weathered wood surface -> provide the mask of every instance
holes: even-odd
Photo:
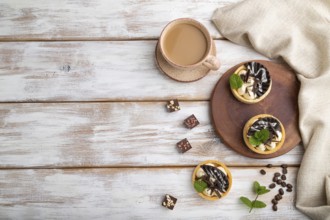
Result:
[[[216,8],[238,1],[239,0],[205,0],[199,1],[191,0],[183,1],[179,0],[167,1],[123,0],[118,1],[98,0],[87,1],[83,0],[59,0],[55,1],[49,0],[1,0],[0,5],[0,40],[104,40],[157,38],[163,28],[169,21],[182,17],[190,17],[196,19],[205,25],[213,36],[219,38],[220,34],[215,28],[211,20],[212,14]]]
[[[56,170],[50,169],[42,170],[0,170],[0,219],[7,219],[202,219],[251,219],[255,220],[272,219],[306,219],[293,205],[295,193],[285,193],[278,206],[279,210],[275,213],[271,209],[271,200],[278,192],[278,187],[267,194],[260,196],[259,199],[267,203],[267,208],[254,210],[250,214],[247,209],[239,200],[239,196],[245,196],[251,199],[255,197],[252,188],[253,180],[258,179],[260,183],[267,186],[271,181],[273,172],[281,170],[279,168],[267,169],[268,173],[264,177],[260,174],[258,168],[230,168],[234,179],[232,188],[227,197],[215,202],[203,200],[195,192],[191,182],[192,168],[132,169],[74,169]],[[165,193],[171,194],[179,199],[173,211],[160,206]],[[288,178],[287,182],[295,183],[297,168],[289,168]]]
[[[266,59],[265,57],[248,48],[236,45],[225,40],[218,40],[216,43],[218,56],[222,64],[220,70],[211,72],[201,80],[191,83],[179,83],[169,78],[156,67],[154,56],[156,41],[95,42],[0,42],[0,102],[11,102],[22,101],[26,102],[37,101],[90,101],[113,100],[164,100],[175,97],[187,100],[208,100],[217,81],[226,70],[240,62],[253,59]]]
[[[257,160],[243,157],[224,145],[215,134],[210,123],[209,102],[180,102],[181,110],[173,113],[167,113],[165,106],[166,102],[145,102],[105,103],[64,103],[0,104],[0,167],[63,167],[90,166],[134,166],[193,165],[202,160],[213,159],[218,159],[230,165],[240,165],[251,166],[271,163],[279,165],[283,163],[299,165],[303,152],[301,146],[280,157],[267,160]],[[175,144],[183,138],[188,138],[194,148],[184,154],[178,153]],[[193,113],[199,120],[201,124],[191,130],[184,127],[183,120]]]
[[[220,70],[212,72],[200,81],[186,84],[173,81],[160,72],[155,65],[154,52],[159,33],[169,21],[181,17],[190,17],[201,21],[208,29],[214,38],[222,38],[210,20],[215,9],[239,0],[164,1],[127,0],[119,1],[95,0],[61,0],[57,1],[43,0],[2,0],[0,4],[0,219],[206,219],[306,219],[294,207],[294,193],[286,195],[280,204],[278,213],[271,210],[270,200],[277,192],[273,191],[261,198],[270,206],[261,210],[255,210],[252,214],[237,200],[241,196],[253,197],[251,186],[253,180],[258,180],[263,184],[269,184],[271,179],[270,171],[266,176],[261,176],[257,167],[270,163],[277,165],[285,163],[295,166],[300,164],[303,152],[301,145],[281,157],[265,160],[256,160],[241,156],[222,144],[210,125],[209,99],[215,84],[226,70],[240,62],[253,59],[268,59],[250,49],[236,45],[224,40],[216,40],[217,53],[222,65]],[[195,192],[191,184],[192,167],[206,159],[217,159],[231,166],[234,182],[231,193],[223,200],[216,202],[203,201]],[[179,199],[173,212],[160,206],[164,193],[172,194]],[[182,110],[175,113],[166,113],[164,100],[180,98]],[[194,148],[183,155],[176,151],[175,142],[188,137]],[[202,123],[191,131],[183,127],[182,121],[191,114],[195,114]],[[297,168],[289,168],[288,182],[295,182]],[[33,169],[41,167],[46,169]]]

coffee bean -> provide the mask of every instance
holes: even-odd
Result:
[[[278,181],[278,177],[274,177],[273,180],[273,182],[277,182]]]
[[[287,168],[289,166],[286,164],[282,164],[281,167],[283,168]]]
[[[276,187],[275,183],[273,183],[269,185],[269,188],[272,189]]]
[[[278,210],[277,205],[274,204],[272,207],[273,211],[277,211]]]
[[[282,175],[278,172],[277,172],[273,175],[276,177],[278,177]]]
[[[286,180],[286,176],[283,174],[281,177],[282,180]]]
[[[281,179],[278,179],[276,183],[279,185],[283,182],[282,181]]]
[[[278,201],[276,199],[272,199],[272,201],[271,201],[274,205],[278,204]]]
[[[269,164],[265,167],[270,168],[274,167],[273,166],[272,164]]]
[[[290,184],[291,183],[287,184],[287,188],[291,188],[292,190],[293,186]]]
[[[292,192],[292,188],[287,188],[286,192],[287,191],[288,192]]]
[[[282,195],[284,195],[284,191],[281,187],[279,190],[279,194]]]
[[[282,187],[286,187],[287,186],[286,182],[282,182],[281,185]]]
[[[285,168],[283,168],[282,171],[283,174],[287,174],[287,169]]]
[[[278,201],[282,199],[282,195],[278,194],[275,196],[275,200],[276,200]]]
[[[264,175],[266,174],[266,171],[263,169],[261,169],[260,172],[263,176]]]

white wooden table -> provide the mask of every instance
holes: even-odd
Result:
[[[259,198],[269,205],[265,208],[248,213],[248,209],[239,202],[239,196],[253,197],[251,184],[255,179],[266,186],[271,182],[272,174],[283,163],[289,164],[289,182],[294,183],[304,149],[300,145],[287,154],[277,158],[266,160],[251,159],[239,155],[220,142],[211,125],[209,103],[211,93],[217,81],[228,68],[242,61],[267,58],[251,50],[222,39],[210,20],[212,13],[216,8],[232,3],[237,0],[188,0],[184,1],[104,0],[1,0],[0,8],[0,219],[306,219],[294,206],[295,193],[287,193],[281,201],[278,212],[272,212],[270,200],[276,194],[277,189]],[[206,26],[216,40],[217,54],[222,63],[221,70],[210,72],[205,78],[193,83],[181,83],[171,80],[157,69],[154,58],[155,45],[161,30],[169,21],[180,17],[190,17],[198,20]],[[214,203],[204,200],[195,193],[191,183],[192,171],[198,163],[208,159],[220,160],[228,165],[233,175],[233,186],[229,196]],[[172,211],[160,206],[165,193],[178,197],[176,208]],[[194,113],[202,124],[190,131],[182,126],[182,120]],[[193,149],[182,155],[175,148],[176,142],[187,137],[193,145]],[[179,99],[182,110],[175,113],[165,112],[165,101],[173,98]],[[259,175],[259,170],[269,163],[276,165],[265,176]]]

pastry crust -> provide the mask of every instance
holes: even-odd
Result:
[[[201,169],[201,166],[207,164],[211,164],[215,165],[215,167],[221,166],[225,171],[227,175],[229,184],[229,186],[226,192],[222,194],[222,196],[221,198],[225,197],[229,192],[231,188],[232,184],[232,176],[230,171],[225,164],[222,163],[218,161],[214,160],[209,160],[202,162],[199,164],[198,164],[193,173],[192,178],[192,184],[193,186],[196,179],[196,175],[198,170]],[[202,193],[199,193],[196,191],[198,194],[198,195],[207,200],[211,201],[215,201],[220,199],[219,197],[215,196],[207,196]]]
[[[250,99],[252,100],[247,99],[240,95],[239,95],[237,90],[232,88],[230,88],[232,93],[236,99],[237,99],[242,102],[246,104],[254,104],[259,102],[265,98],[266,98],[269,93],[270,93],[272,85],[272,81],[270,78],[270,83],[268,88],[266,92],[261,96],[255,99]],[[246,69],[245,65],[243,65],[241,66],[233,73],[239,75],[239,72],[242,70]]]
[[[243,138],[246,145],[249,149],[256,153],[261,154],[271,154],[279,150],[283,145],[284,144],[286,135],[284,127],[281,121],[277,118],[271,115],[267,114],[261,114],[253,117],[249,120],[247,122],[244,127],[243,132]],[[267,118],[270,117],[275,119],[279,122],[281,129],[282,137],[279,143],[277,143],[275,148],[271,150],[261,151],[257,149],[256,148],[256,147],[250,144],[247,134],[252,124],[261,118]]]

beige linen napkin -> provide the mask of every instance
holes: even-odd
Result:
[[[302,162],[298,173],[296,190],[297,192],[296,205],[299,210],[314,219],[330,219],[330,0],[248,0],[217,9],[213,16],[213,20],[222,35],[235,43],[251,47],[257,51],[271,58],[281,58],[296,71],[301,87],[299,94],[299,125],[305,150]]]

